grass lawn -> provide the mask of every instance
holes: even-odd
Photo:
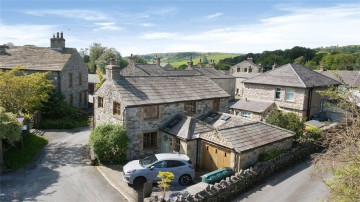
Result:
[[[237,56],[239,56],[239,54],[225,53],[209,53],[205,54],[209,62],[211,58],[215,60],[215,63],[218,63],[220,59],[229,58]],[[184,64],[187,64],[188,60],[188,59],[184,60],[174,62],[170,62],[171,65],[176,68]],[[195,57],[197,58],[193,58],[193,62],[195,66],[196,65],[198,64],[201,57]]]
[[[38,127],[41,129],[71,129],[86,126],[90,125],[89,124],[89,117],[85,115],[84,116],[82,119],[64,119],[66,118],[58,119],[43,119],[40,123]]]
[[[20,144],[17,144],[17,146],[11,148],[5,152],[4,153],[4,163],[6,167],[7,170],[15,170],[23,167],[27,165],[36,154],[41,149],[48,143],[47,139],[43,137],[31,134],[29,134],[25,136],[24,141],[24,147],[22,150]]]

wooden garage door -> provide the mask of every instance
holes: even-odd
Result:
[[[203,141],[202,154],[202,169],[209,171],[212,171],[221,168],[226,167],[230,167],[230,151],[220,147],[204,142]]]

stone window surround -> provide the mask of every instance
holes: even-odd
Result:
[[[98,97],[97,99],[98,103],[97,101],[97,107],[99,108],[103,108],[104,107],[103,98],[104,97]]]
[[[285,91],[285,101],[292,102],[296,101],[295,100],[295,90],[292,88],[286,88]],[[288,95],[293,95],[291,96],[292,98],[293,99],[288,99],[287,97]]]
[[[214,100],[213,98],[213,110],[217,110],[217,112],[220,108],[220,99],[219,98],[215,98]]]
[[[158,147],[158,131],[154,131],[150,132],[145,132],[142,134],[143,150],[148,150],[157,149]],[[146,137],[147,136],[149,137]],[[149,140],[146,140],[147,139]]]
[[[275,87],[275,93],[274,100],[280,100],[281,98],[281,87]]]
[[[68,73],[68,78],[69,78],[68,82],[69,81],[68,85],[69,83],[69,88],[72,88],[73,86],[73,73],[69,72],[71,73]]]
[[[113,102],[113,115],[118,116],[116,115],[121,115],[121,104],[118,102]]]
[[[159,117],[159,105],[150,105],[142,107],[143,111],[143,119],[146,120],[151,120],[158,119]],[[156,113],[150,114],[148,114],[152,112],[148,112],[153,110],[155,109],[150,109],[154,107],[155,107]]]

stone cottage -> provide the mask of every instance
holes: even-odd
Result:
[[[268,112],[269,112],[276,107],[275,103],[271,101],[250,100],[250,99],[245,98],[238,101],[234,104],[230,106],[231,112],[231,114],[255,120],[260,121],[264,120]]]
[[[142,157],[149,154],[163,152],[166,146],[162,143],[166,138],[159,135],[159,127],[177,114],[181,114],[191,116],[198,116],[213,110],[223,112],[228,110],[228,101],[231,96],[208,78],[202,75],[179,75],[179,71],[175,74],[159,75],[155,76],[148,73],[152,71],[163,71],[153,65],[144,65],[132,66],[121,70],[113,61],[106,68],[106,80],[96,92],[94,96],[94,125],[98,126],[105,123],[110,123],[121,124],[126,127],[129,138],[128,159],[134,159]]]
[[[53,81],[55,88],[63,94],[69,104],[79,108],[83,108],[87,107],[88,101],[88,70],[82,59],[82,58],[75,48],[69,48],[65,47],[65,39],[62,33],[59,32],[50,39],[50,47],[38,47],[30,45],[20,46],[0,46],[0,69],[7,70],[11,69],[17,66],[22,66],[27,73],[40,72],[48,72],[48,78]]]
[[[229,68],[230,75],[234,76],[236,79],[235,91],[235,95],[242,97],[243,95],[244,88],[243,81],[250,78],[257,76],[263,73],[263,67],[254,63],[252,58],[247,58],[247,60],[245,60]]]
[[[282,149],[285,150],[291,148],[295,135],[293,132],[261,122],[251,120],[241,117],[223,113],[214,112],[210,112],[196,118],[183,115],[176,115],[160,127],[160,134],[164,139],[164,146],[168,150],[187,154],[193,162],[199,168],[210,171],[225,167],[230,167],[237,171],[241,169],[247,168],[255,164],[258,160],[260,154]]]
[[[318,91],[327,89],[330,86],[336,86],[340,85],[340,82],[303,66],[294,64],[287,64],[244,81],[244,97],[251,100],[257,100],[274,102],[278,108],[278,109],[289,112],[293,112],[299,115],[304,120],[308,119],[312,116],[322,111],[323,103],[325,98],[320,95]]]

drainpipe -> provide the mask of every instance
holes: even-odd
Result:
[[[313,87],[309,89],[308,98],[307,111],[306,116],[306,120],[309,120],[310,118],[311,108],[311,104],[313,91]]]
[[[199,134],[195,135],[197,136],[196,141],[196,161],[195,159],[196,163],[195,161],[196,165],[196,170],[200,169],[199,168]]]

